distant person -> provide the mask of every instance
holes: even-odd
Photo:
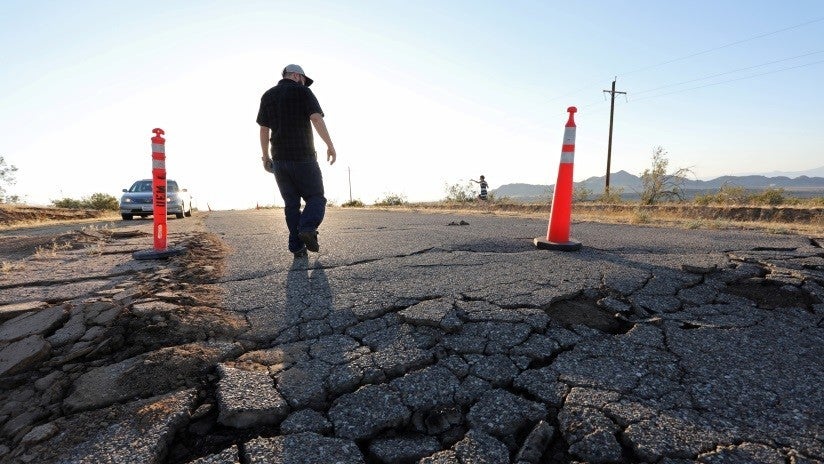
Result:
[[[488,185],[485,179],[484,175],[481,175],[479,180],[469,179],[473,182],[480,184],[480,193],[478,196],[479,199],[484,200],[488,200]]]
[[[285,206],[284,210],[286,223],[289,231],[288,248],[295,258],[307,257],[307,251],[319,252],[318,229],[324,217],[326,202],[322,177],[314,145],[312,124],[327,146],[327,159],[331,166],[336,160],[336,152],[323,119],[324,114],[313,92],[308,88],[313,82],[298,65],[290,64],[283,69],[282,78],[277,85],[264,93],[261,99],[257,120],[260,127],[260,143],[264,170],[274,175]],[[302,212],[300,208],[301,197],[306,204]],[[271,158],[269,148],[271,143]]]

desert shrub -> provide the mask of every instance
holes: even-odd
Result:
[[[16,196],[10,196],[7,194],[6,187],[15,184],[16,180],[15,175],[17,168],[16,166],[7,164],[3,156],[0,156],[0,203],[14,203],[20,199]]]
[[[697,195],[693,198],[693,203],[700,206],[706,206],[714,202],[714,194],[701,194]]]
[[[751,196],[751,200],[753,204],[760,205],[779,206],[777,205],[797,203],[797,200],[791,198],[786,195],[783,188],[768,188],[757,194]]]
[[[465,184],[460,184],[458,183],[450,185],[446,184],[445,188],[446,194],[445,201],[456,202],[467,202],[474,201],[476,197],[475,190],[473,184],[469,182]]]
[[[79,200],[67,197],[59,200],[52,200],[53,206],[61,208],[78,209],[92,209],[104,211],[111,210],[115,211],[119,209],[119,203],[116,197],[103,193],[95,193],[88,197],[84,197]]]
[[[594,192],[590,189],[582,186],[580,187],[573,187],[573,194],[572,199],[573,203],[580,203],[590,201]]]
[[[723,184],[719,189],[717,193],[713,194],[706,194],[698,195],[692,200],[696,204],[706,206],[711,204],[730,205],[744,205],[750,202],[751,196],[744,187],[727,184]]]
[[[653,149],[652,166],[641,174],[642,185],[641,200],[641,204],[648,205],[656,204],[663,200],[675,200],[682,201],[684,197],[684,193],[683,186],[686,180],[686,176],[692,172],[688,168],[680,168],[673,172],[669,173],[667,172],[669,161],[667,157],[669,155],[663,147],[659,146]]]
[[[62,208],[79,209],[83,208],[81,200],[66,197],[62,199],[58,200],[52,200],[52,205],[56,207]]]
[[[596,200],[600,203],[609,204],[617,204],[622,202],[622,195],[624,191],[623,187],[619,188],[612,188],[607,192],[602,193]]]
[[[83,200],[84,206],[85,208],[105,211],[110,210],[115,211],[119,209],[119,202],[116,197],[103,193],[96,193]]]
[[[630,218],[630,222],[634,224],[646,224],[650,222],[651,218],[650,213],[639,208],[635,209],[635,210]]]
[[[405,195],[401,194],[387,193],[384,197],[375,201],[374,204],[377,206],[397,206],[402,205],[407,203]]]
[[[364,203],[358,199],[354,199],[347,202],[341,204],[341,207],[364,207]]]
[[[750,196],[744,187],[725,184],[719,190],[717,196],[718,198],[717,203],[726,204],[745,204],[749,202]]]
[[[704,221],[701,219],[694,219],[686,223],[686,227],[689,229],[699,229],[704,225]]]

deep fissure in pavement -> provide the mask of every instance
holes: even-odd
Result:
[[[801,288],[786,284],[780,281],[762,278],[750,278],[745,280],[733,283],[727,285],[723,292],[745,298],[752,301],[760,308],[773,310],[779,308],[799,307],[808,311],[812,311],[812,305],[818,302],[815,298]]]
[[[597,305],[597,299],[584,296],[580,296],[574,299],[561,301],[550,306],[547,313],[550,317],[566,327],[577,325],[582,325],[613,335],[625,333],[635,325],[628,321],[616,318],[614,313],[611,313]]]

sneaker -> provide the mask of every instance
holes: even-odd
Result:
[[[293,251],[294,259],[298,259],[305,258],[309,255],[308,254],[306,247],[298,251],[294,252]]]
[[[309,251],[315,252],[319,251],[318,235],[318,231],[305,231],[298,234],[299,238],[304,244]]]

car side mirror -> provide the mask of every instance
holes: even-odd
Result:
[[[188,192],[189,191],[185,188],[180,191],[184,192]]]
[[[126,192],[129,190],[125,189],[122,189],[122,192]]]

